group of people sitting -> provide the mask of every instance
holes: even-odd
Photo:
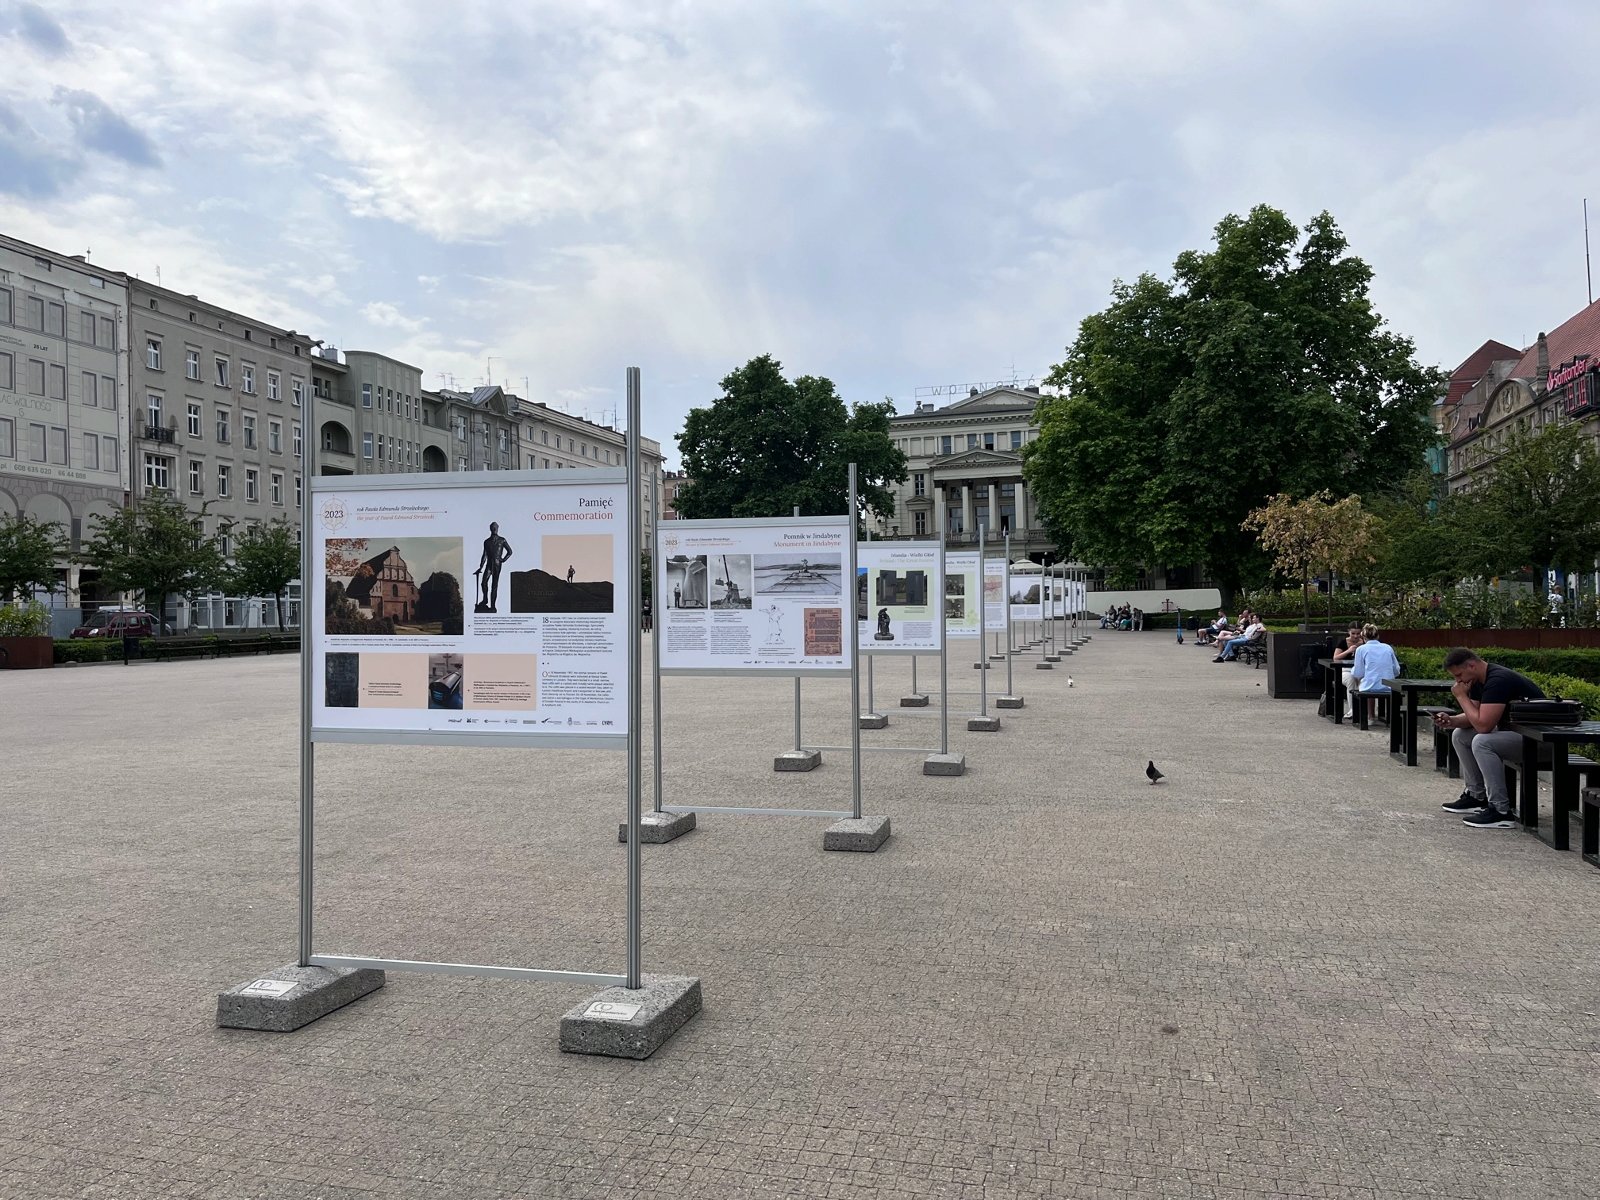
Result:
[[[1243,610],[1235,621],[1230,621],[1225,611],[1218,609],[1216,619],[1197,630],[1196,645],[1218,647],[1218,652],[1213,662],[1234,661],[1243,647],[1261,640],[1265,635],[1265,627],[1260,617],[1249,609]]]
[[[1145,615],[1141,609],[1125,604],[1119,607],[1114,605],[1108,608],[1100,620],[1100,628],[1127,631],[1143,631]]]

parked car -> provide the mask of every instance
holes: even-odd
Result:
[[[155,637],[159,628],[160,632],[171,633],[171,628],[148,612],[133,610],[101,610],[88,617],[83,625],[76,627],[71,634],[71,638],[117,638],[129,636],[144,637]]]

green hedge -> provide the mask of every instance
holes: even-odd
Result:
[[[101,662],[107,659],[109,650],[115,649],[117,658],[121,657],[121,643],[116,639],[58,639],[54,641],[54,651],[53,660],[57,663],[84,663]]]
[[[1519,650],[1483,646],[1474,651],[1486,660],[1511,669],[1539,682],[1539,676],[1568,678],[1590,685],[1600,685],[1600,650],[1563,648]],[[1442,663],[1450,650],[1443,648],[1400,647],[1393,648],[1405,667],[1407,675],[1414,678],[1443,678],[1446,674]]]

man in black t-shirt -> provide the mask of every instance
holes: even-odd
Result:
[[[1467,788],[1457,800],[1441,806],[1447,811],[1464,813],[1464,823],[1477,828],[1513,828],[1516,824],[1514,805],[1505,784],[1504,762],[1521,757],[1522,735],[1505,728],[1507,706],[1514,701],[1543,698],[1543,691],[1529,679],[1505,667],[1488,663],[1470,649],[1456,648],[1445,657],[1445,667],[1455,682],[1452,692],[1463,712],[1435,717],[1437,726],[1450,729]]]

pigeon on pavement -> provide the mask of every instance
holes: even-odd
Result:
[[[1147,764],[1146,774],[1152,785],[1157,784],[1164,777],[1163,773],[1158,770],[1152,760]]]

